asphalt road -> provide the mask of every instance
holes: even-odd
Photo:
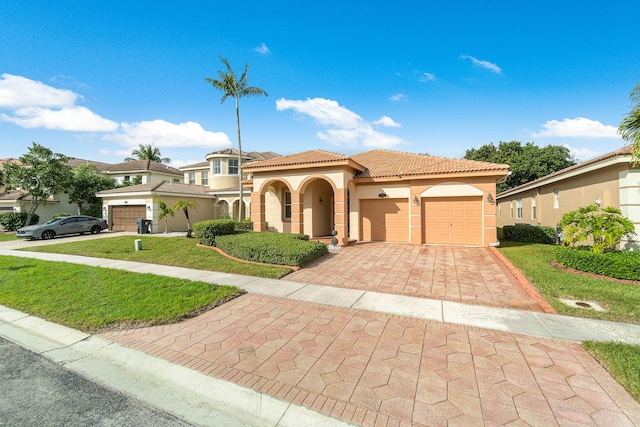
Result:
[[[169,414],[157,409],[117,391],[98,384],[45,358],[0,337],[0,426],[40,427],[55,426],[185,426],[191,425]]]

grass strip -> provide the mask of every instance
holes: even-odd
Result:
[[[0,261],[0,304],[8,306],[69,327],[93,333],[101,330],[173,323],[192,316],[241,294],[239,288],[148,274],[141,274],[88,266],[7,256],[1,256]]]
[[[14,233],[0,233],[0,242],[7,241],[15,240],[17,239]]]
[[[559,314],[581,317],[631,323],[640,323],[640,286],[615,282],[603,279],[588,277],[554,268],[550,263],[553,258],[554,246],[550,245],[521,243],[517,242],[501,242],[500,252],[512,262],[528,279]],[[608,310],[604,312],[599,312],[592,309],[577,308],[571,307],[561,302],[558,298],[593,301],[597,302]]]
[[[291,272],[290,268],[250,264],[230,259],[209,248],[196,246],[197,240],[181,237],[125,236],[72,242],[22,249],[29,251],[76,255],[140,262],[205,270],[269,278],[280,278]],[[135,251],[134,243],[138,239],[142,240],[143,251]]]
[[[596,358],[601,362],[615,379],[633,396],[636,401],[640,402],[640,346],[631,345],[611,342],[598,342],[588,341],[583,343],[584,347]]]

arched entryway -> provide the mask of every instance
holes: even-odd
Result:
[[[335,228],[335,197],[333,188],[327,180],[320,178],[315,178],[306,182],[302,188],[303,196],[303,232],[313,238],[325,237],[329,237]]]

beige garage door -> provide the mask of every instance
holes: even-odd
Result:
[[[360,200],[362,231],[362,241],[371,241],[408,242],[409,238],[409,218],[408,201],[405,199],[373,199],[373,200]]]
[[[453,197],[449,198],[423,198],[424,242],[432,244],[454,244],[476,246],[482,246],[482,197]]]
[[[130,231],[137,231],[137,227],[136,218],[146,218],[146,209],[145,205],[132,205],[130,206],[113,206],[111,213],[111,223],[109,224],[113,230]]]

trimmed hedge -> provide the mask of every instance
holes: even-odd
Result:
[[[0,215],[0,226],[6,231],[16,231],[20,228],[24,226],[27,218],[28,214],[27,212],[7,212]],[[29,225],[33,225],[39,223],[39,217],[35,212],[32,216],[31,221]]]
[[[556,247],[554,253],[554,259],[560,265],[584,272],[596,274],[614,278],[636,281],[640,281],[640,252],[605,251],[602,255],[592,252],[588,246],[577,246],[575,247]]]
[[[503,236],[504,240],[531,243],[555,244],[556,240],[555,235],[555,230],[553,227],[545,226],[519,225],[512,226],[503,226]]]
[[[241,221],[236,221],[236,230],[241,231],[253,231],[253,222],[250,220],[243,220]]]
[[[234,234],[237,221],[229,219],[220,219],[218,220],[209,220],[193,223],[193,231],[195,236],[201,244],[209,246],[216,246],[215,239],[219,236]]]
[[[216,237],[216,246],[226,253],[240,259],[268,264],[303,267],[328,253],[328,249],[325,244],[308,240],[308,236],[299,234],[274,233],[262,232],[250,232],[239,234]]]

